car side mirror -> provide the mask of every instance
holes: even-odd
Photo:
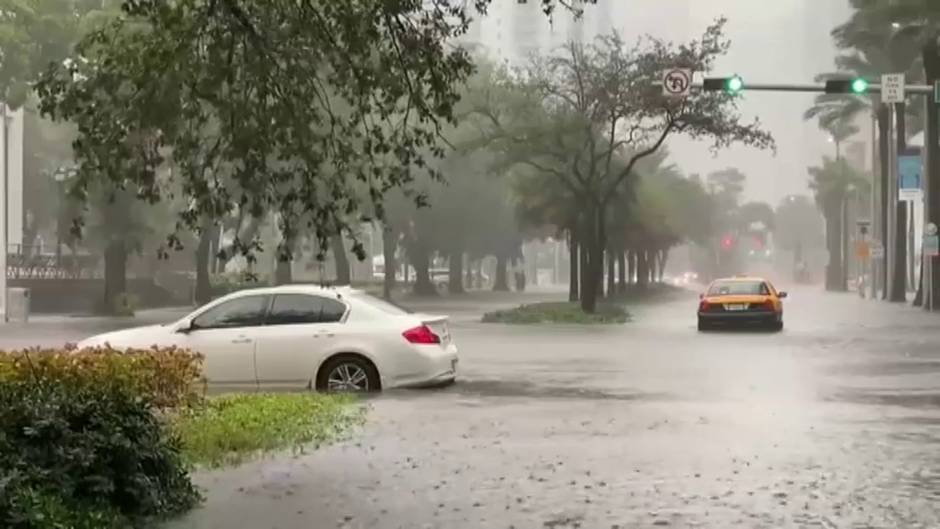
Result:
[[[788,297],[788,293],[784,291],[782,291],[778,293],[778,298],[783,299]]]
[[[192,320],[185,320],[179,324],[176,328],[176,332],[183,334],[188,334],[193,331],[195,327]]]

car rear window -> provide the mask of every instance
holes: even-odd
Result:
[[[411,311],[392,302],[380,298],[367,293],[356,293],[353,297],[382,312],[393,315],[411,314]]]
[[[713,284],[708,291],[708,295],[714,296],[727,295],[768,295],[769,291],[765,283],[761,281],[718,281]]]

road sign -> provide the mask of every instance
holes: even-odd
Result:
[[[922,195],[922,185],[923,163],[920,155],[900,155],[898,158],[898,199],[901,201],[910,201],[919,199]]]
[[[899,74],[886,74],[882,75],[882,81],[881,85],[882,95],[882,102],[887,103],[903,103],[905,100],[905,74],[901,73]]]
[[[930,235],[937,235],[938,233],[938,225],[932,222],[929,222],[925,225],[924,230],[925,234]]]
[[[691,69],[675,68],[665,72],[662,82],[664,95],[671,97],[686,97],[690,94],[692,85],[693,73]]]
[[[870,252],[871,258],[876,259],[882,259],[885,257],[885,253],[884,248],[879,241],[876,241],[871,244],[870,248]]]
[[[923,252],[925,256],[932,257],[937,257],[940,253],[940,236],[936,235],[924,235],[923,240]]]
[[[866,259],[870,256],[871,250],[869,243],[863,240],[856,243],[856,256],[860,259]]]

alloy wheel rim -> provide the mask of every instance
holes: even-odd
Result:
[[[331,371],[328,377],[328,388],[330,391],[343,392],[364,392],[369,390],[369,382],[367,372],[361,367],[352,363],[345,363],[337,366]]]

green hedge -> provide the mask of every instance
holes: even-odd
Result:
[[[0,467],[4,472],[0,486],[0,526],[16,529],[120,526],[137,525],[150,518],[172,515],[189,509],[199,501],[199,496],[190,480],[182,457],[179,439],[171,434],[153,410],[151,402],[130,384],[68,384],[58,380],[38,378],[34,380],[7,381],[0,384]]]
[[[80,351],[63,350],[0,351],[0,527],[18,529],[126,527],[185,511],[199,502],[199,496],[190,480],[179,437],[166,424],[157,409],[187,405],[198,399],[199,357],[176,349],[121,352],[105,349]]]
[[[73,346],[62,349],[33,349],[8,352],[0,351],[0,383],[30,380],[39,380],[66,385],[70,387],[88,385],[93,386],[122,387],[146,397],[151,404],[159,408],[173,408],[197,403],[206,389],[201,374],[202,356],[176,348],[157,348],[134,350],[117,350],[107,347],[76,350]]]

